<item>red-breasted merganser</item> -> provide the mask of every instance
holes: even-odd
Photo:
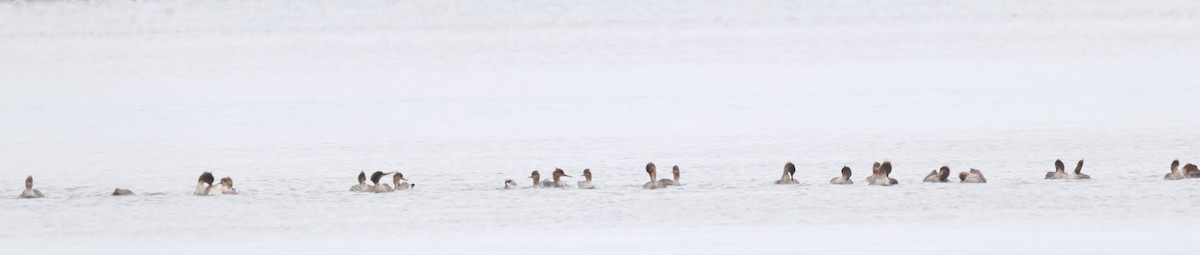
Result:
[[[369,190],[371,186],[371,185],[367,184],[366,182],[367,178],[365,174],[365,171],[360,171],[360,173],[357,178],[358,182],[359,183],[351,187],[349,191],[354,192],[365,192]]]
[[[1045,178],[1046,179],[1063,179],[1067,177],[1067,175],[1065,171],[1065,167],[1064,163],[1060,160],[1056,160],[1055,163],[1055,171],[1046,173]]]
[[[664,188],[667,187],[660,182],[661,181],[656,181],[657,177],[656,170],[656,166],[651,162],[646,165],[646,171],[650,177],[650,181],[644,184],[643,187],[645,189],[657,189]]]
[[[235,187],[234,189],[233,180],[229,177],[223,177],[218,185],[219,189],[218,189],[221,195],[235,195],[239,193]]]
[[[1183,167],[1183,173],[1189,178],[1200,178],[1200,170],[1196,165],[1189,163]]]
[[[542,181],[540,178],[540,174],[537,170],[533,170],[529,178],[532,179],[532,188],[541,188],[542,186]]]
[[[1066,179],[1090,179],[1090,176],[1086,174],[1081,173],[1081,172],[1084,162],[1083,160],[1078,161],[1078,162],[1073,174],[1067,176]]]
[[[942,182],[948,182],[948,177],[950,174],[950,169],[946,166],[942,166],[940,169],[931,171],[931,173],[925,177],[924,182],[933,182],[937,183]]]
[[[395,190],[399,191],[400,190],[409,190],[415,188],[415,184],[410,184],[407,179],[406,180],[398,170],[393,176],[393,185],[395,185]]]
[[[830,182],[832,184],[836,184],[840,185],[847,184],[853,184],[853,182],[850,178],[852,174],[851,168],[847,167],[849,166],[844,166],[841,170],[841,176],[832,178]]]
[[[592,174],[589,169],[585,169],[582,174],[582,175],[585,179],[584,181],[580,181],[576,184],[579,189],[592,189],[596,188],[592,185]]]
[[[963,171],[965,172],[960,172],[959,177],[961,183],[986,183],[987,181],[980,171],[976,169],[970,169],[969,172]]]
[[[371,179],[373,186],[367,191],[373,193],[381,193],[392,192],[395,190],[387,184],[380,184],[379,182],[383,176],[392,173],[384,173],[380,171],[377,171],[372,174]]]
[[[892,164],[888,161],[884,161],[877,170],[873,172],[873,175],[869,179],[869,184],[874,185],[889,186],[898,184],[898,181],[893,178],[890,178],[890,174],[892,170]]]
[[[677,186],[681,184],[680,181],[680,168],[676,165],[674,166],[673,167],[672,173],[673,175],[673,179],[660,179],[659,182],[664,186]]]
[[[134,193],[130,190],[128,189],[116,188],[112,194],[114,196],[125,196],[134,195]]]
[[[561,177],[572,177],[565,174],[564,170],[556,168],[556,170],[552,172],[552,179],[548,180],[543,180],[542,185],[544,187],[552,187],[557,188],[566,187],[566,184],[561,181]]]
[[[794,179],[794,174],[796,170],[794,164],[791,162],[786,162],[781,178],[774,183],[777,184],[799,184],[799,182]]]
[[[42,198],[45,196],[38,190],[33,188],[33,181],[32,176],[28,176],[25,182],[25,189],[18,198]]]
[[[205,171],[198,179],[197,186],[195,191],[194,191],[193,195],[200,196],[207,196],[211,194],[210,190],[213,190],[213,183],[215,179],[211,172]]]

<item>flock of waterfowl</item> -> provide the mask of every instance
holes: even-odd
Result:
[[[389,172],[375,171],[370,178],[371,184],[366,183],[367,177],[364,171],[358,174],[358,183],[350,187],[350,192],[382,193],[413,189],[416,185],[408,182],[400,172]],[[223,176],[218,183],[214,184],[215,178],[211,172],[203,172],[199,178],[193,196],[235,195],[239,193],[233,185],[233,178]],[[643,189],[661,189],[670,186],[681,185],[680,178],[681,171],[678,165],[672,167],[672,179],[658,179],[655,163],[646,164],[645,170],[650,179],[643,185]],[[875,162],[872,167],[872,174],[864,180],[870,185],[890,186],[900,183],[890,176],[893,164],[889,161]],[[566,174],[564,170],[556,168],[548,179],[541,179],[540,173],[535,170],[529,176],[532,188],[560,188],[569,187],[560,178],[572,176]],[[1078,161],[1073,172],[1066,172],[1064,163],[1060,160],[1055,160],[1055,171],[1045,173],[1045,179],[1091,179],[1089,175],[1082,173],[1083,160]],[[1189,163],[1180,168],[1180,162],[1176,159],[1171,163],[1170,172],[1164,176],[1164,180],[1178,180],[1192,178],[1200,178],[1200,170],[1196,165]],[[949,182],[950,170],[949,166],[943,166],[927,174],[923,181],[936,183]],[[986,179],[980,170],[972,169],[958,173],[960,183],[987,183]],[[794,163],[789,162],[784,165],[783,175],[774,184],[800,184],[794,177],[796,170]],[[18,198],[41,198],[45,195],[33,187],[33,179],[30,175],[25,181],[25,189]],[[854,184],[851,179],[852,171],[847,165],[841,169],[841,175],[830,180],[829,184],[845,185]],[[586,180],[577,182],[576,187],[580,189],[594,189],[591,169],[584,169],[582,175]],[[120,196],[135,195],[132,190],[118,188],[113,191],[112,196]],[[510,178],[504,181],[504,189],[515,189],[520,188],[518,183]],[[393,176],[391,185],[378,183],[388,174]]]

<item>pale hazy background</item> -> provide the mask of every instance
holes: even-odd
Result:
[[[1188,1],[263,1],[0,1],[0,195],[19,195],[25,175],[33,175],[46,200],[0,200],[0,245],[27,252],[214,253],[356,252],[447,253],[816,253],[1196,253],[1187,244],[1197,232],[1200,182],[1162,182],[1169,160],[1200,161],[1200,2]],[[526,182],[530,170],[550,171],[556,166],[575,176],[586,167],[596,172],[598,190],[498,190],[505,178]],[[359,171],[402,171],[419,186],[414,192],[376,195],[345,193]],[[895,161],[900,187],[825,186],[843,164],[853,167],[859,181],[872,161]],[[663,191],[640,191],[647,161],[684,167],[684,186]],[[196,176],[206,169],[237,180],[242,197],[190,197]],[[984,170],[991,184],[919,184],[925,173],[941,165]],[[1069,162],[1085,158],[1094,181],[1070,182],[1040,180],[1058,157]],[[771,186],[786,161],[796,162],[803,186]],[[115,199],[106,195],[119,185],[142,195]]]

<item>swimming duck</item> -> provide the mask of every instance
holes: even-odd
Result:
[[[19,198],[42,198],[45,196],[38,190],[33,188],[33,181],[32,176],[28,176],[25,182],[25,190],[20,194]]]
[[[835,177],[829,182],[832,184],[853,184],[853,182],[850,178],[852,173],[850,168],[848,166],[844,166],[841,170],[841,176],[839,177]]]
[[[1080,160],[1078,162],[1073,174],[1066,177],[1066,179],[1090,179],[1090,176],[1086,174],[1081,173],[1084,161]]]
[[[925,177],[924,182],[948,182],[948,177],[950,174],[950,169],[946,166],[942,166],[940,169],[931,171],[931,173]]]
[[[381,193],[392,192],[395,190],[387,184],[380,184],[379,182],[382,177],[386,175],[392,173],[384,173],[380,171],[377,171],[372,174],[371,179],[373,186],[367,191],[373,193]]]
[[[585,179],[584,181],[579,181],[576,186],[580,189],[592,189],[596,188],[592,185],[592,175],[590,171],[590,169],[584,169],[582,175]]]
[[[395,186],[395,190],[399,191],[400,190],[409,190],[415,188],[415,184],[408,183],[408,180],[403,177],[402,173],[398,171],[393,175],[393,185]]]
[[[556,168],[556,170],[552,172],[552,179],[542,181],[542,187],[553,187],[557,188],[566,187],[566,184],[561,181],[561,177],[572,177],[565,174],[564,170]]]
[[[131,190],[119,188],[116,188],[112,194],[114,196],[123,196],[134,195],[134,194]]]
[[[890,178],[890,174],[892,170],[892,164],[888,161],[884,161],[876,171],[875,170],[870,178],[869,176],[869,184],[874,185],[889,186],[898,184],[898,181],[893,178]]]
[[[975,169],[970,169],[969,172],[963,171],[965,172],[960,172],[959,177],[961,183],[987,183],[986,179],[979,170]]]
[[[680,185],[679,178],[680,180],[680,168],[676,165],[674,166],[673,167],[672,173],[673,175],[673,179],[660,179],[659,182],[664,186],[676,186]]]
[[[354,192],[365,192],[369,190],[371,186],[370,185],[366,183],[367,178],[364,171],[360,171],[360,173],[358,176],[358,184],[351,187],[349,191]]]
[[[210,191],[213,190],[212,185],[215,179],[211,172],[205,171],[198,179],[197,186],[195,191],[192,195],[201,196],[206,196],[210,195]]]
[[[532,179],[532,187],[535,188],[541,188],[542,186],[542,181],[540,178],[540,174],[537,170],[533,170],[535,171],[532,171],[530,177],[527,177]]]
[[[1192,164],[1188,163],[1190,164],[1185,165],[1183,169],[1183,173],[1189,178],[1200,178],[1200,170],[1196,165]]]
[[[1170,173],[1166,174],[1164,177],[1165,180],[1178,180],[1188,178],[1185,173],[1185,172],[1180,170],[1179,167],[1180,162],[1177,160],[1173,160],[1170,169]]]
[[[1067,177],[1067,175],[1065,171],[1065,167],[1064,163],[1060,160],[1056,160],[1055,163],[1055,171],[1046,173],[1045,178],[1046,179],[1063,179]]]
[[[517,189],[518,187],[518,183],[511,179],[506,179],[504,189]]]
[[[644,184],[643,187],[645,189],[658,189],[667,187],[662,182],[654,180],[657,178],[656,173],[656,166],[651,162],[646,165],[646,171],[650,177],[650,181]]]
[[[799,182],[794,179],[794,174],[796,170],[794,164],[788,161],[785,165],[781,178],[774,183],[777,184],[799,184]]]
[[[232,178],[228,177],[223,177],[220,182],[217,189],[221,195],[234,195],[238,194],[238,190],[234,187]]]
[[[864,181],[870,182],[871,178],[872,178],[876,175],[874,174],[880,170],[880,168],[881,164],[878,162],[874,162],[872,166],[872,175],[870,175],[865,178],[864,177]]]

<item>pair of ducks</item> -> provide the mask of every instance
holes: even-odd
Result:
[[[874,162],[872,169],[872,175],[865,179],[869,185],[889,186],[898,184],[897,180],[890,177],[892,170],[892,165],[889,160],[882,163]],[[841,170],[841,176],[832,178],[829,184],[842,185],[849,185],[854,183],[851,179],[852,171],[848,166],[844,166]],[[795,169],[793,164],[789,162],[785,166],[785,173],[789,172],[794,173]]]
[[[402,173],[398,172],[394,172],[384,173],[380,171],[377,171],[372,174],[371,179],[373,185],[369,185],[364,182],[367,180],[364,170],[359,172],[358,179],[359,184],[355,185],[350,188],[350,192],[359,192],[382,193],[391,192],[399,190],[409,190],[415,188],[415,184],[410,184],[407,179],[404,178]],[[386,184],[379,184],[379,182],[383,176],[390,175],[388,174],[393,174],[393,184],[395,188]]]
[[[212,185],[215,179],[211,172],[206,171],[199,177],[196,189],[193,194],[197,196],[231,195],[235,195],[239,193],[233,186],[232,178],[228,177],[223,177],[217,185]],[[121,188],[113,192],[115,196],[119,193],[123,193]],[[124,190],[128,192],[128,195],[132,195],[132,191]]]
[[[872,167],[872,175],[865,179],[869,185],[889,186],[898,184],[897,180],[890,177],[892,170],[892,165],[889,160],[882,163],[876,162],[875,161]],[[841,170],[841,176],[832,178],[829,184],[842,185],[849,185],[854,183],[850,178],[852,175],[852,171],[848,166],[844,166]],[[795,172],[794,167],[790,162],[785,167],[786,172],[790,168],[790,172]]]
[[[890,176],[892,172],[892,164],[889,160],[882,163],[874,162],[872,168],[872,174],[865,179],[869,185],[890,186],[898,184],[898,181]],[[831,179],[831,184],[852,184],[850,177],[851,170],[848,166],[844,166],[842,170],[842,176]]]
[[[1186,164],[1181,170],[1179,167],[1180,162],[1178,160],[1174,160],[1171,164],[1171,172],[1165,175],[1164,178],[1166,180],[1178,180],[1192,178],[1200,178],[1200,169],[1198,169],[1196,165],[1190,163]]]
[[[567,186],[561,179],[563,177],[573,177],[564,173],[565,171],[557,167],[552,173],[551,179],[541,179],[540,173],[536,170],[532,171],[529,177],[532,180],[531,187],[536,188],[563,188]],[[582,175],[586,180],[577,182],[577,188],[582,189],[594,189],[595,187],[592,183],[593,177],[590,169],[584,169]],[[519,188],[517,182],[511,179],[506,179],[504,189],[515,189]]]
[[[658,189],[665,188],[668,186],[680,186],[680,168],[676,164],[672,168],[673,179],[657,179],[656,165],[651,162],[646,165],[646,171],[649,175],[650,181],[643,185],[643,189]]]
[[[948,166],[942,166],[940,169],[934,170],[924,178],[923,182],[942,183],[949,182],[950,170]],[[972,168],[968,171],[960,172],[959,177],[961,183],[986,183],[987,181],[980,171]]]
[[[1079,160],[1074,170],[1073,174],[1069,174],[1065,171],[1065,167],[1064,163],[1060,160],[1055,160],[1055,172],[1047,172],[1044,179],[1091,179],[1089,175],[1081,173],[1084,162],[1083,160]]]

